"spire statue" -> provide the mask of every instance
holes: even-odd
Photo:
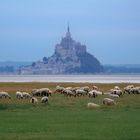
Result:
[[[69,24],[68,23],[67,32],[70,32]]]
[[[66,37],[69,38],[71,38],[71,36],[69,24],[68,23],[67,30]]]

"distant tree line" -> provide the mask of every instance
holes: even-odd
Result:
[[[120,66],[104,66],[104,73],[140,73],[140,67],[134,67]]]
[[[15,72],[15,70],[13,66],[0,66],[0,73],[11,73]]]

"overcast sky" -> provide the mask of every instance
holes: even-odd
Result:
[[[70,24],[70,28],[73,39],[78,41],[87,46],[87,50],[99,59],[102,64],[140,64],[140,0],[0,0],[0,61],[32,61],[41,60],[43,56],[51,56],[54,51],[55,44],[60,42],[62,36],[65,36],[68,21]]]

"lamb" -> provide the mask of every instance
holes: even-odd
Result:
[[[11,96],[6,92],[0,92],[0,98],[4,97],[7,98],[11,99]]]
[[[100,105],[93,103],[91,103],[91,102],[87,104],[87,107],[90,108],[96,108],[100,107]]]
[[[34,97],[33,96],[30,100],[30,103],[34,104],[38,104],[38,99]]]
[[[48,99],[49,100],[47,96],[45,96],[41,98],[41,103],[48,103]]]
[[[103,100],[103,104],[105,105],[112,106],[110,105],[115,105],[117,103],[112,99],[108,98],[104,98]]]
[[[21,99],[23,99],[23,96],[22,92],[18,91],[16,93],[16,98]]]

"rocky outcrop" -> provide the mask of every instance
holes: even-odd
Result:
[[[71,38],[69,27],[65,37],[61,40],[60,44],[56,44],[54,54],[50,57],[44,57],[42,61],[40,61],[32,63],[32,65],[24,66],[20,67],[19,72],[21,74],[64,74],[83,73],[98,73],[103,71],[103,68],[100,63],[94,56],[90,54],[86,51],[86,47],[85,45],[81,45],[81,43],[77,42]]]

